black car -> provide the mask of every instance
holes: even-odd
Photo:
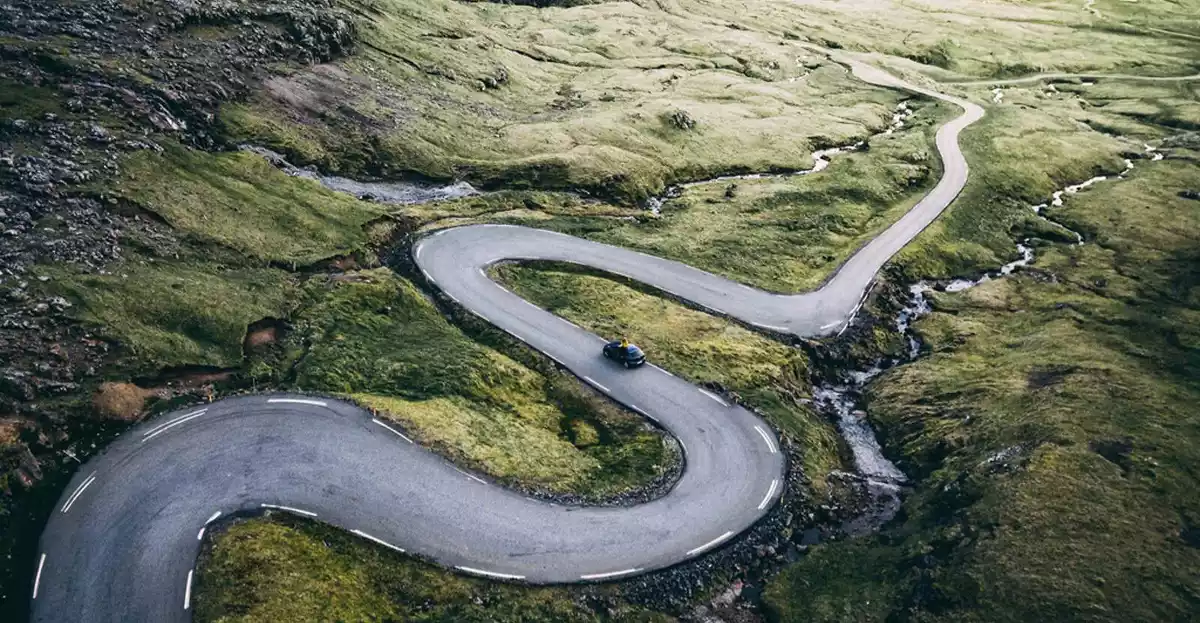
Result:
[[[624,341],[615,341],[607,344],[603,347],[603,354],[606,358],[611,359],[623,365],[627,368],[642,366],[647,361],[644,352],[637,346]]]

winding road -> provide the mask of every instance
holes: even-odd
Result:
[[[357,407],[336,400],[284,394],[233,398],[155,418],[132,429],[79,469],[44,530],[33,589],[33,621],[189,621],[195,561],[208,525],[230,514],[272,508],[324,521],[391,548],[416,553],[469,574],[536,584],[615,580],[680,563],[721,546],[761,518],[782,493],[786,462],[771,427],[751,413],[653,366],[629,372],[600,357],[602,339],[517,297],[486,277],[486,267],[501,260],[535,259],[573,262],[628,276],[719,313],[775,332],[812,336],[835,333],[847,324],[882,264],[937,217],[964,187],[968,168],[956,141],[961,130],[984,115],[979,106],[902,82],[878,69],[848,61],[856,75],[871,83],[928,95],[961,106],[965,112],[939,129],[936,140],[945,169],[941,181],[911,211],[858,252],[818,291],[792,296],[764,293],[679,263],[555,233],[518,227],[483,225],[448,229],[424,238],[413,247],[414,260],[430,281],[466,308],[552,358],[604,394],[660,424],[681,442],[687,463],[679,481],[665,496],[646,504],[615,508],[567,507],[534,500],[464,472]]]

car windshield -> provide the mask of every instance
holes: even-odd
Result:
[[[627,356],[632,357],[638,357],[642,355],[641,349],[636,346],[632,345],[627,348]]]

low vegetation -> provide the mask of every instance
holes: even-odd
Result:
[[[282,368],[295,377],[282,382],[300,389],[345,394],[401,424],[419,440],[467,466],[507,482],[554,492],[597,497],[618,493],[663,475],[676,459],[674,452],[641,417],[625,412],[579,385],[573,377],[555,371],[544,375],[471,339],[448,321],[413,285],[383,268],[309,280],[300,309],[292,317],[294,332],[284,343],[285,358],[296,357],[295,364],[273,368],[261,363],[253,368],[271,374]]]
[[[721,319],[609,279],[550,264],[502,265],[496,269],[496,276],[524,298],[602,336],[625,336],[646,349],[650,358],[663,367],[698,384],[721,391],[760,411],[797,445],[807,476],[820,488],[828,471],[839,466],[837,432],[808,406],[808,365],[802,352]]]
[[[366,547],[357,537],[322,524],[289,519],[264,518],[235,523],[212,539],[202,555],[203,571],[198,577],[193,603],[195,620],[201,623],[233,623],[263,621],[384,621],[538,623],[618,621],[632,623],[665,623],[674,619],[624,603],[604,589],[593,589],[586,598],[567,588],[526,588],[450,574],[435,566],[383,548]],[[592,608],[581,607],[582,603],[598,604]]]
[[[813,149],[851,142],[886,124],[901,95],[858,83],[841,67],[777,37],[704,20],[676,16],[650,3],[600,3],[560,10],[438,0],[354,0],[364,17],[362,50],[348,60],[276,78],[257,99],[227,108],[221,117],[228,138],[257,142],[333,172],[392,176],[405,172],[441,179],[463,177],[485,187],[584,191],[629,203],[641,202],[670,183],[730,172],[808,168]]]
[[[127,160],[114,190],[164,219],[175,231],[203,242],[228,247],[253,260],[302,265],[361,250],[367,242],[364,224],[384,214],[383,207],[325,189],[314,181],[288,177],[260,156],[243,152],[212,154],[175,147],[160,154],[144,151]]]
[[[880,620],[899,612],[927,621],[1122,620],[1179,620],[1194,612],[1199,588],[1192,570],[1200,565],[1194,473],[1200,426],[1194,407],[1200,400],[1200,308],[1195,260],[1200,243],[1200,204],[1178,194],[1194,186],[1200,169],[1197,152],[1180,149],[1167,161],[1140,164],[1125,181],[1102,183],[1051,212],[1051,216],[1088,235],[1086,245],[1043,244],[1033,269],[954,295],[938,295],[935,313],[916,324],[930,356],[884,375],[869,390],[869,410],[906,472],[918,482],[899,524],[877,539],[824,546],[776,579],[766,595],[780,620]],[[865,558],[875,564],[847,564]]]
[[[113,341],[127,370],[152,374],[164,368],[187,366],[237,367],[242,363],[242,343],[249,324],[265,317],[284,317],[291,310],[295,289],[292,277],[283,271],[266,268],[237,268],[198,263],[179,263],[146,258],[112,267],[110,274],[92,274],[46,269],[44,276],[53,276],[49,290],[62,294],[72,305],[70,312],[85,323],[97,327],[101,336]]]
[[[580,218],[577,213],[562,210],[495,212],[485,215],[484,219],[552,229],[669,258],[768,290],[792,293],[814,289],[850,255],[912,206],[936,181],[941,168],[932,146],[933,132],[950,111],[940,106],[923,105],[901,133],[873,137],[861,151],[836,155],[827,170],[812,175],[711,182],[684,189],[680,197],[665,202],[659,218]]]

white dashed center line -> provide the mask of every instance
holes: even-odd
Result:
[[[760,435],[763,439],[769,449],[771,454],[773,454],[777,452],[776,448],[769,434],[759,426],[755,424],[755,429]]]
[[[703,545],[687,552],[686,556],[692,556],[709,549],[723,542],[733,535],[733,531],[727,531],[722,535]]]

